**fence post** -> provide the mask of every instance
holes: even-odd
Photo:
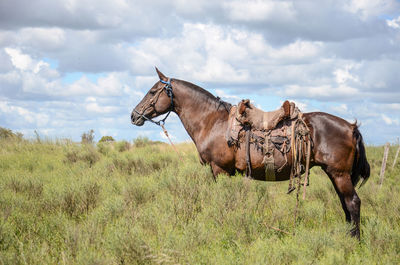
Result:
[[[387,143],[385,145],[383,158],[382,163],[382,165],[380,173],[380,186],[382,186],[384,175],[385,172],[387,159],[390,145],[391,144]]]
[[[392,165],[392,169],[393,169],[396,163],[399,153],[400,149],[399,138],[397,138],[397,142],[398,148],[396,152],[394,160]]]

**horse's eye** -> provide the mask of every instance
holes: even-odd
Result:
[[[151,95],[153,95],[157,92],[153,91],[149,91],[150,96]]]

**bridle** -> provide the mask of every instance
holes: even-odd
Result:
[[[167,119],[171,112],[174,108],[173,97],[173,93],[172,89],[171,80],[169,77],[167,81],[165,81],[160,79],[161,84],[162,83],[166,85],[163,88],[156,92],[155,96],[151,99],[149,106],[148,106],[139,113],[138,111],[134,110],[135,113],[139,116],[146,120],[151,122],[159,126],[163,127],[164,123],[165,125],[165,120]],[[155,111],[155,105],[157,102],[162,91],[164,91],[164,89],[169,98],[171,99],[171,104],[170,106],[167,114],[163,119],[158,121],[154,121],[153,119],[149,118],[144,115],[145,112],[148,108],[153,107]]]

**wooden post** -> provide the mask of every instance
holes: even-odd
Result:
[[[396,152],[394,160],[392,165],[392,169],[393,169],[396,163],[400,150],[399,138],[397,138],[397,142],[398,148]]]
[[[384,152],[382,163],[382,165],[380,173],[380,186],[382,186],[384,175],[385,172],[387,159],[390,145],[389,143],[386,143],[385,147]]]

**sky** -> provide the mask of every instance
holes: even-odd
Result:
[[[105,135],[130,141],[139,136],[166,141],[159,127],[149,123],[139,128],[130,123],[130,112],[158,79],[154,66],[158,67],[165,75],[195,83],[234,105],[242,98],[248,98],[257,106],[267,111],[278,108],[286,99],[296,102],[303,112],[322,111],[341,117],[351,122],[358,121],[366,143],[372,145],[395,142],[400,133],[400,0],[325,0],[315,1],[301,0],[289,1],[253,0],[249,1],[173,0],[168,1],[106,0],[0,0],[0,126],[21,132],[28,138],[33,137],[35,129],[40,136],[52,139],[69,138],[78,142],[82,133],[94,128],[96,141]],[[175,142],[191,140],[175,114],[167,118],[166,127]]]

